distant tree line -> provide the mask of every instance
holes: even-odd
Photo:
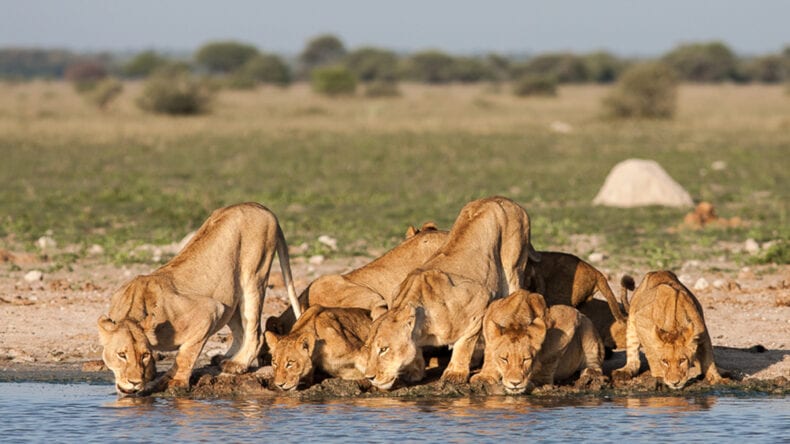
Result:
[[[198,49],[189,59],[181,60],[153,51],[144,51],[125,61],[109,55],[86,55],[55,49],[0,48],[0,78],[66,78],[68,72],[94,71],[98,64],[104,72],[118,77],[136,79],[148,77],[158,69],[176,63],[184,66],[194,73],[205,74],[220,79],[225,86],[236,88],[249,88],[264,83],[284,86],[296,80],[312,80],[315,70],[330,67],[334,77],[341,68],[361,84],[396,82],[405,80],[433,84],[456,82],[468,83],[487,81],[516,81],[538,83],[607,83],[616,81],[626,68],[639,61],[620,57],[607,52],[580,54],[565,52],[540,54],[524,59],[497,54],[478,56],[457,56],[436,50],[427,50],[405,55],[384,48],[364,47],[348,50],[338,37],[331,35],[322,35],[311,39],[296,59],[288,60],[276,54],[261,51],[253,45],[232,41],[209,42]],[[790,46],[778,53],[751,57],[738,56],[723,42],[681,44],[658,59],[672,69],[679,80],[694,82],[753,82],[776,83],[790,81]]]

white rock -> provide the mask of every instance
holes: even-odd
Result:
[[[711,165],[711,169],[715,170],[716,171],[721,171],[727,168],[727,164],[726,162],[721,160],[716,160],[718,161],[714,161]]]
[[[760,251],[760,246],[754,239],[750,238],[745,241],[744,246],[745,251],[751,254],[754,254]]]
[[[598,263],[602,262],[605,258],[605,256],[603,253],[595,252],[589,255],[587,259],[591,262],[594,263]]]
[[[57,243],[52,237],[48,236],[41,236],[36,242],[37,247],[41,250],[46,250],[53,249],[57,247]]]
[[[707,280],[703,277],[700,277],[695,283],[693,287],[694,289],[698,291],[707,289],[710,285]]]
[[[721,289],[727,287],[727,281],[723,279],[717,279],[712,283],[713,287],[717,289]]]
[[[337,240],[327,235],[321,235],[318,239],[319,242],[327,246],[331,249],[333,250],[337,250]]]
[[[103,247],[97,244],[93,244],[88,248],[87,253],[90,255],[94,256],[98,256],[103,255],[105,251]]]
[[[553,121],[550,125],[550,129],[556,133],[565,134],[571,133],[573,131],[573,127],[569,124],[565,122],[559,121]]]
[[[693,206],[692,198],[686,190],[669,176],[665,170],[655,161],[639,159],[629,159],[616,164],[607,177],[601,189],[594,199],[592,204],[617,207],[634,207],[652,205],[657,205],[673,207],[689,207]]]
[[[39,270],[31,270],[24,275],[24,280],[28,282],[32,282],[41,281],[43,278],[43,272]]]
[[[701,264],[699,260],[689,260],[685,262],[684,263],[681,268],[683,270],[687,270],[692,269],[699,268]]]
[[[308,262],[312,265],[320,265],[325,259],[323,255],[314,255],[309,258]]]
[[[690,275],[686,274],[682,274],[678,276],[678,281],[679,279],[681,283],[686,286],[690,286],[692,281],[692,277]]]

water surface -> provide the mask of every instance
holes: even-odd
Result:
[[[591,398],[550,401],[518,397],[491,397],[475,399],[404,400],[388,398],[339,400],[320,402],[306,402],[289,399],[201,400],[161,398],[117,399],[111,385],[25,383],[0,383],[0,441],[7,442],[190,442],[262,442],[274,440],[286,442],[391,442],[442,441],[465,442],[515,441],[522,442],[538,440],[615,442],[620,441],[698,441],[787,442],[790,437],[790,397],[755,397],[719,396],[614,398]]]

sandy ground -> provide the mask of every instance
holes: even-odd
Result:
[[[14,265],[11,258],[0,264],[0,372],[39,368],[72,370],[89,361],[101,359],[95,320],[108,310],[111,293],[130,277],[151,271],[154,267],[150,265],[137,265],[118,267],[87,259],[67,269],[45,272],[53,264],[32,262]],[[704,278],[711,284],[707,289],[694,291],[704,308],[706,321],[714,344],[716,363],[738,378],[772,379],[781,376],[790,379],[790,265],[735,269],[731,272],[705,272],[703,267],[680,270],[677,274],[691,287],[700,278]],[[365,258],[331,259],[318,264],[311,264],[303,258],[291,260],[297,291],[301,291],[313,279],[324,274],[348,271],[367,262]],[[288,301],[276,263],[265,302],[265,316],[277,314],[286,308]],[[199,364],[206,362],[209,356],[223,352],[228,345],[229,331],[225,329],[209,340]],[[609,270],[604,262],[599,267],[610,276],[612,287],[616,292],[620,289],[616,279],[622,274],[622,270]],[[40,280],[29,281],[24,278],[32,270],[46,270]],[[618,363],[606,362],[609,370]],[[642,276],[635,274],[638,283]]]

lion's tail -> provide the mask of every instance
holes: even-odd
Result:
[[[288,293],[288,297],[295,317],[297,320],[301,315],[301,311],[300,306],[295,289],[290,266],[290,262],[287,244],[282,230],[278,222],[277,227],[277,253],[278,255],[284,282]]]
[[[634,291],[635,287],[635,283],[634,278],[629,275],[624,275],[621,279],[621,301],[623,305],[625,312],[628,313],[630,312],[630,303],[628,299],[628,291]]]

